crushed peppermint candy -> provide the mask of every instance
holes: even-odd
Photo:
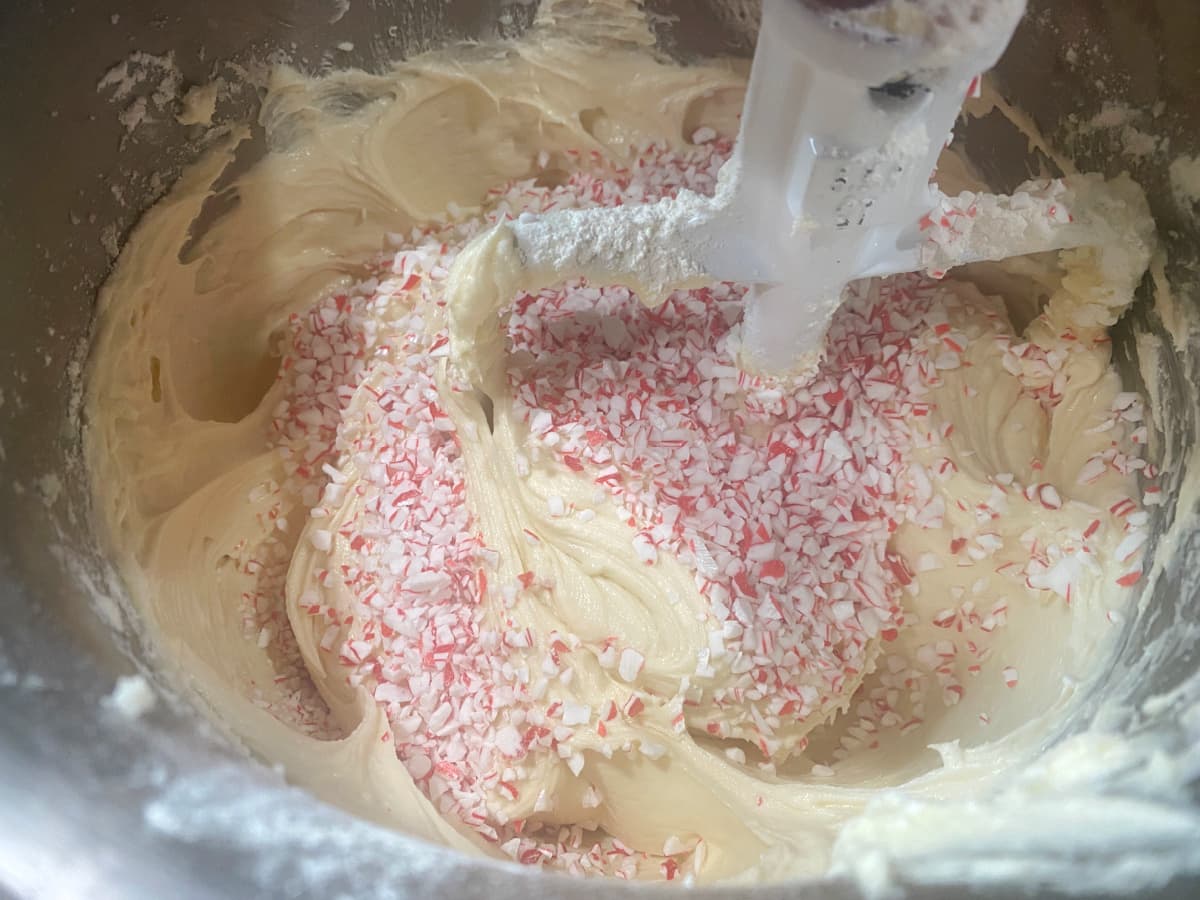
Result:
[[[602,807],[605,793],[580,742],[620,732],[638,737],[600,744],[602,756],[632,752],[659,761],[672,751],[636,724],[652,710],[667,717],[676,734],[731,741],[721,755],[732,765],[764,773],[807,751],[811,729],[849,705],[831,760],[809,759],[807,772],[821,779],[835,774],[827,762],[876,745],[883,730],[906,734],[922,726],[930,698],[953,707],[989,659],[988,636],[1006,624],[1009,600],[964,589],[926,623],[915,623],[905,609],[919,578],[948,566],[992,568],[1000,539],[987,525],[1013,502],[1036,503],[1049,514],[1070,512],[1069,487],[999,474],[944,552],[905,560],[890,545],[899,527],[943,528],[946,508],[935,486],[957,470],[947,451],[933,470],[910,462],[912,448],[947,448],[953,431],[938,421],[930,391],[964,365],[973,339],[953,327],[947,308],[963,301],[929,277],[912,275],[853,284],[829,329],[824,362],[804,381],[748,375],[736,366],[743,288],[727,283],[679,293],[649,310],[625,289],[575,283],[515,298],[506,326],[513,410],[526,435],[520,470],[547,463],[586,479],[628,519],[630,560],[653,567],[667,554],[688,568],[707,607],[708,646],[698,649],[695,671],[667,690],[648,684],[646,655],[636,647],[533,629],[517,613],[530,596],[553,597],[554,583],[537,572],[524,572],[514,585],[497,583],[497,550],[486,546],[471,512],[463,442],[442,392],[469,389],[444,375],[447,334],[429,326],[447,271],[460,247],[489,223],[527,211],[647,202],[687,189],[710,194],[732,143],[702,128],[684,153],[651,145],[620,166],[594,152],[572,155],[573,174],[552,188],[524,179],[492,190],[485,215],[388,236],[392,248],[360,283],[291,318],[272,439],[283,475],[251,496],[270,536],[231,556],[256,585],[244,598],[246,632],[280,660],[292,699],[275,715],[318,737],[341,733],[305,672],[283,598],[292,548],[311,554],[313,579],[294,604],[347,685],[367,690],[388,716],[386,739],[433,807],[515,861],[577,873],[681,879],[704,864],[706,844],[667,834],[661,846],[636,849],[581,824],[555,824],[555,798],[531,778],[535,764],[549,760],[566,767],[584,810]],[[1012,586],[1069,598],[1095,542],[1122,528],[1122,586],[1138,580],[1147,522],[1136,500],[1122,499],[1052,546],[1030,540],[1021,563],[1002,572]],[[983,338],[999,347],[1005,368],[1047,410],[1062,400],[1073,335],[1042,347],[996,330]],[[1157,488],[1135,446],[1115,440],[1070,479],[1088,486],[1109,475],[1141,476],[1148,506]],[[569,699],[574,659],[589,653],[612,681],[612,694],[596,707]],[[1141,398],[1122,394],[1098,429],[1140,428]],[[542,507],[548,518],[590,523],[596,514],[552,493]],[[905,654],[897,642],[920,625],[922,638]],[[523,537],[533,546],[551,538],[529,526]],[[1011,688],[1018,678],[1010,666],[1001,675]]]

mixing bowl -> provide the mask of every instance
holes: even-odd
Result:
[[[574,896],[624,896],[627,885],[560,878],[452,853],[354,819],[290,786],[271,767],[245,757],[164,683],[169,701],[133,720],[107,699],[115,679],[146,660],[117,580],[99,550],[80,461],[82,375],[95,295],[131,225],[203,148],[196,129],[164,114],[134,125],[103,79],[113,66],[138,51],[171,63],[143,62],[164,79],[173,65],[182,81],[168,83],[167,111],[185,90],[236,63],[251,75],[215,109],[217,123],[251,118],[260,96],[253,76],[267,60],[286,59],[307,72],[352,65],[371,69],[459,39],[517,36],[532,20],[537,3],[496,0],[215,0],[200,4],[123,0],[105,4],[44,0],[0,7],[0,241],[0,663],[0,891],[23,897],[446,896],[500,898],[540,892]],[[1200,163],[1187,164],[1200,150],[1200,9],[1190,0],[1037,0],[994,76],[995,88],[1083,170],[1131,171],[1149,193],[1166,250],[1162,270],[1112,336],[1122,374],[1154,400],[1152,453],[1167,471],[1154,539],[1155,567],[1101,685],[1063,726],[1061,737],[1091,726],[1128,737],[1128,759],[1099,788],[1194,824],[1197,806],[1197,631],[1200,624],[1200,540],[1193,460],[1200,403],[1200,349],[1189,325],[1200,310]],[[1054,846],[976,858],[974,888],[957,883],[966,866],[914,864],[894,874],[921,896],[1010,896],[1018,887],[1087,894],[1136,885],[1172,896],[1197,896],[1194,853],[1167,828],[1136,845],[1109,847],[1099,838],[1066,857]],[[751,52],[756,24],[754,4],[661,0],[649,3],[662,49],[682,60]],[[957,136],[971,162],[1000,191],[1054,165],[1004,111],[995,108],[962,121]],[[802,884],[712,889],[721,896],[855,896],[871,883],[837,879]]]

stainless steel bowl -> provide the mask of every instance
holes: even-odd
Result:
[[[0,889],[21,897],[446,896],[499,898],[532,893],[617,897],[626,886],[553,877],[459,856],[354,819],[305,795],[216,735],[181,698],[132,723],[103,702],[115,678],[144,656],[128,623],[111,628],[120,587],[97,549],[80,455],[79,376],[85,356],[94,297],[123,235],[200,148],[194,134],[170,120],[126,136],[96,82],[132,50],[171,54],[188,82],[203,82],[217,60],[251,64],[278,50],[309,71],[332,64],[371,67],[461,38],[516,34],[530,23],[535,6],[515,0],[354,0],[344,12],[335,0],[212,0],[198,4],[129,0],[100,4],[70,0],[10,1],[0,8],[0,409]],[[1200,11],[1192,0],[1037,0],[997,72],[999,88],[1083,168],[1115,173],[1128,167],[1148,190],[1168,251],[1167,270],[1180,316],[1200,311],[1200,210],[1171,198],[1165,162],[1171,155],[1200,152]],[[1103,698],[1125,710],[1104,724],[1123,731],[1161,731],[1163,744],[1197,741],[1175,704],[1145,700],[1193,687],[1200,661],[1189,624],[1200,621],[1200,530],[1187,525],[1195,511],[1176,501],[1197,434],[1200,347],[1172,337],[1147,294],[1113,336],[1125,375],[1166,399],[1171,414],[1154,423],[1171,499],[1156,530],[1174,549],[1125,634],[1102,691],[1066,728],[1082,728]],[[651,1],[663,49],[682,59],[750,51],[755,26],[754,3]],[[974,163],[1001,190],[1047,164],[1003,116],[965,121],[958,134]],[[1170,143],[1136,156],[1123,129],[1084,127],[1108,99],[1146,111],[1136,125]],[[858,889],[845,882],[716,891],[726,896],[854,896]],[[1196,897],[1200,883],[1162,861],[1166,894]],[[251,117],[259,96],[247,89],[217,111],[225,118]],[[1123,863],[1119,855],[1074,861],[1093,873],[1092,888]],[[1195,781],[1177,802],[1197,804]],[[1049,887],[1031,873],[1023,887]],[[1154,367],[1137,365],[1156,346]],[[1007,897],[1018,884],[992,890]],[[356,49],[332,52],[344,40]]]

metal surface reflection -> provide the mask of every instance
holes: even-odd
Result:
[[[20,896],[136,897],[323,896],[500,898],[549,891],[573,897],[623,895],[625,886],[560,879],[458,856],[359,822],[288,787],[270,770],[247,761],[190,713],[164,707],[132,725],[102,703],[116,673],[132,668],[125,653],[144,658],[126,626],[118,639],[89,602],[120,591],[97,550],[79,461],[78,391],[94,294],[111,265],[111,249],[202,147],[194,131],[169,119],[127,136],[96,82],[132,49],[171,54],[187,83],[202,83],[218,60],[248,65],[279,49],[307,70],[354,64],[370,68],[455,39],[517,33],[531,21],[534,5],[496,0],[276,0],[255,4],[224,0],[182,5],[160,0],[131,0],[101,6],[48,0],[0,8],[0,106],[6,117],[0,153],[0,492],[0,887]],[[1072,128],[1114,98],[1148,112],[1173,153],[1200,152],[1200,107],[1194,103],[1200,24],[1190,0],[1147,5],[1136,0],[1037,2],[996,74],[1000,88],[1083,167],[1113,174],[1127,167],[1147,187],[1166,243],[1176,304],[1200,309],[1196,272],[1200,217],[1172,201],[1161,162],[1127,154],[1117,136]],[[1200,620],[1200,530],[1176,536],[1179,546],[1137,620],[1128,626],[1123,653],[1110,672],[1109,697],[1126,697],[1130,714],[1108,724],[1120,729],[1174,729],[1175,740],[1187,740],[1170,706],[1145,709],[1142,700],[1188,681],[1197,671],[1197,657],[1177,623]],[[1178,490],[1188,452],[1196,446],[1200,348],[1178,347],[1146,297],[1118,330],[1114,341],[1131,379],[1140,347],[1160,347],[1150,387],[1175,402],[1158,438]],[[662,46],[681,58],[749,51],[755,22],[753,3],[652,1]],[[1020,137],[989,117],[965,124],[959,132],[974,163],[1003,191],[1040,165]],[[755,889],[754,897],[855,896],[847,884]],[[248,118],[259,96],[247,89],[218,108],[218,120]],[[1162,664],[1144,671],[1145,647],[1158,641]],[[1172,895],[1194,896],[1195,883],[1174,885]],[[1168,506],[1164,524],[1191,512]],[[1089,48],[1068,65],[1066,46]],[[713,895],[747,896],[732,887]]]

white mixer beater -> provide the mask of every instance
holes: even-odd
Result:
[[[468,246],[451,272],[448,288],[453,356],[479,384],[484,370],[495,363],[495,315],[521,290],[536,290],[577,275],[599,284],[626,284],[651,306],[673,290],[720,279],[748,284],[740,363],[753,370],[784,373],[805,369],[817,358],[825,330],[846,285],[855,279],[922,270],[938,275],[962,263],[1113,241],[1109,206],[1121,202],[1102,191],[1075,192],[1059,181],[1042,192],[946,198],[930,180],[967,93],[1000,57],[1024,11],[1024,0],[766,0],[737,145],[711,198],[683,192],[676,198],[642,206],[556,211],[503,223]]]

